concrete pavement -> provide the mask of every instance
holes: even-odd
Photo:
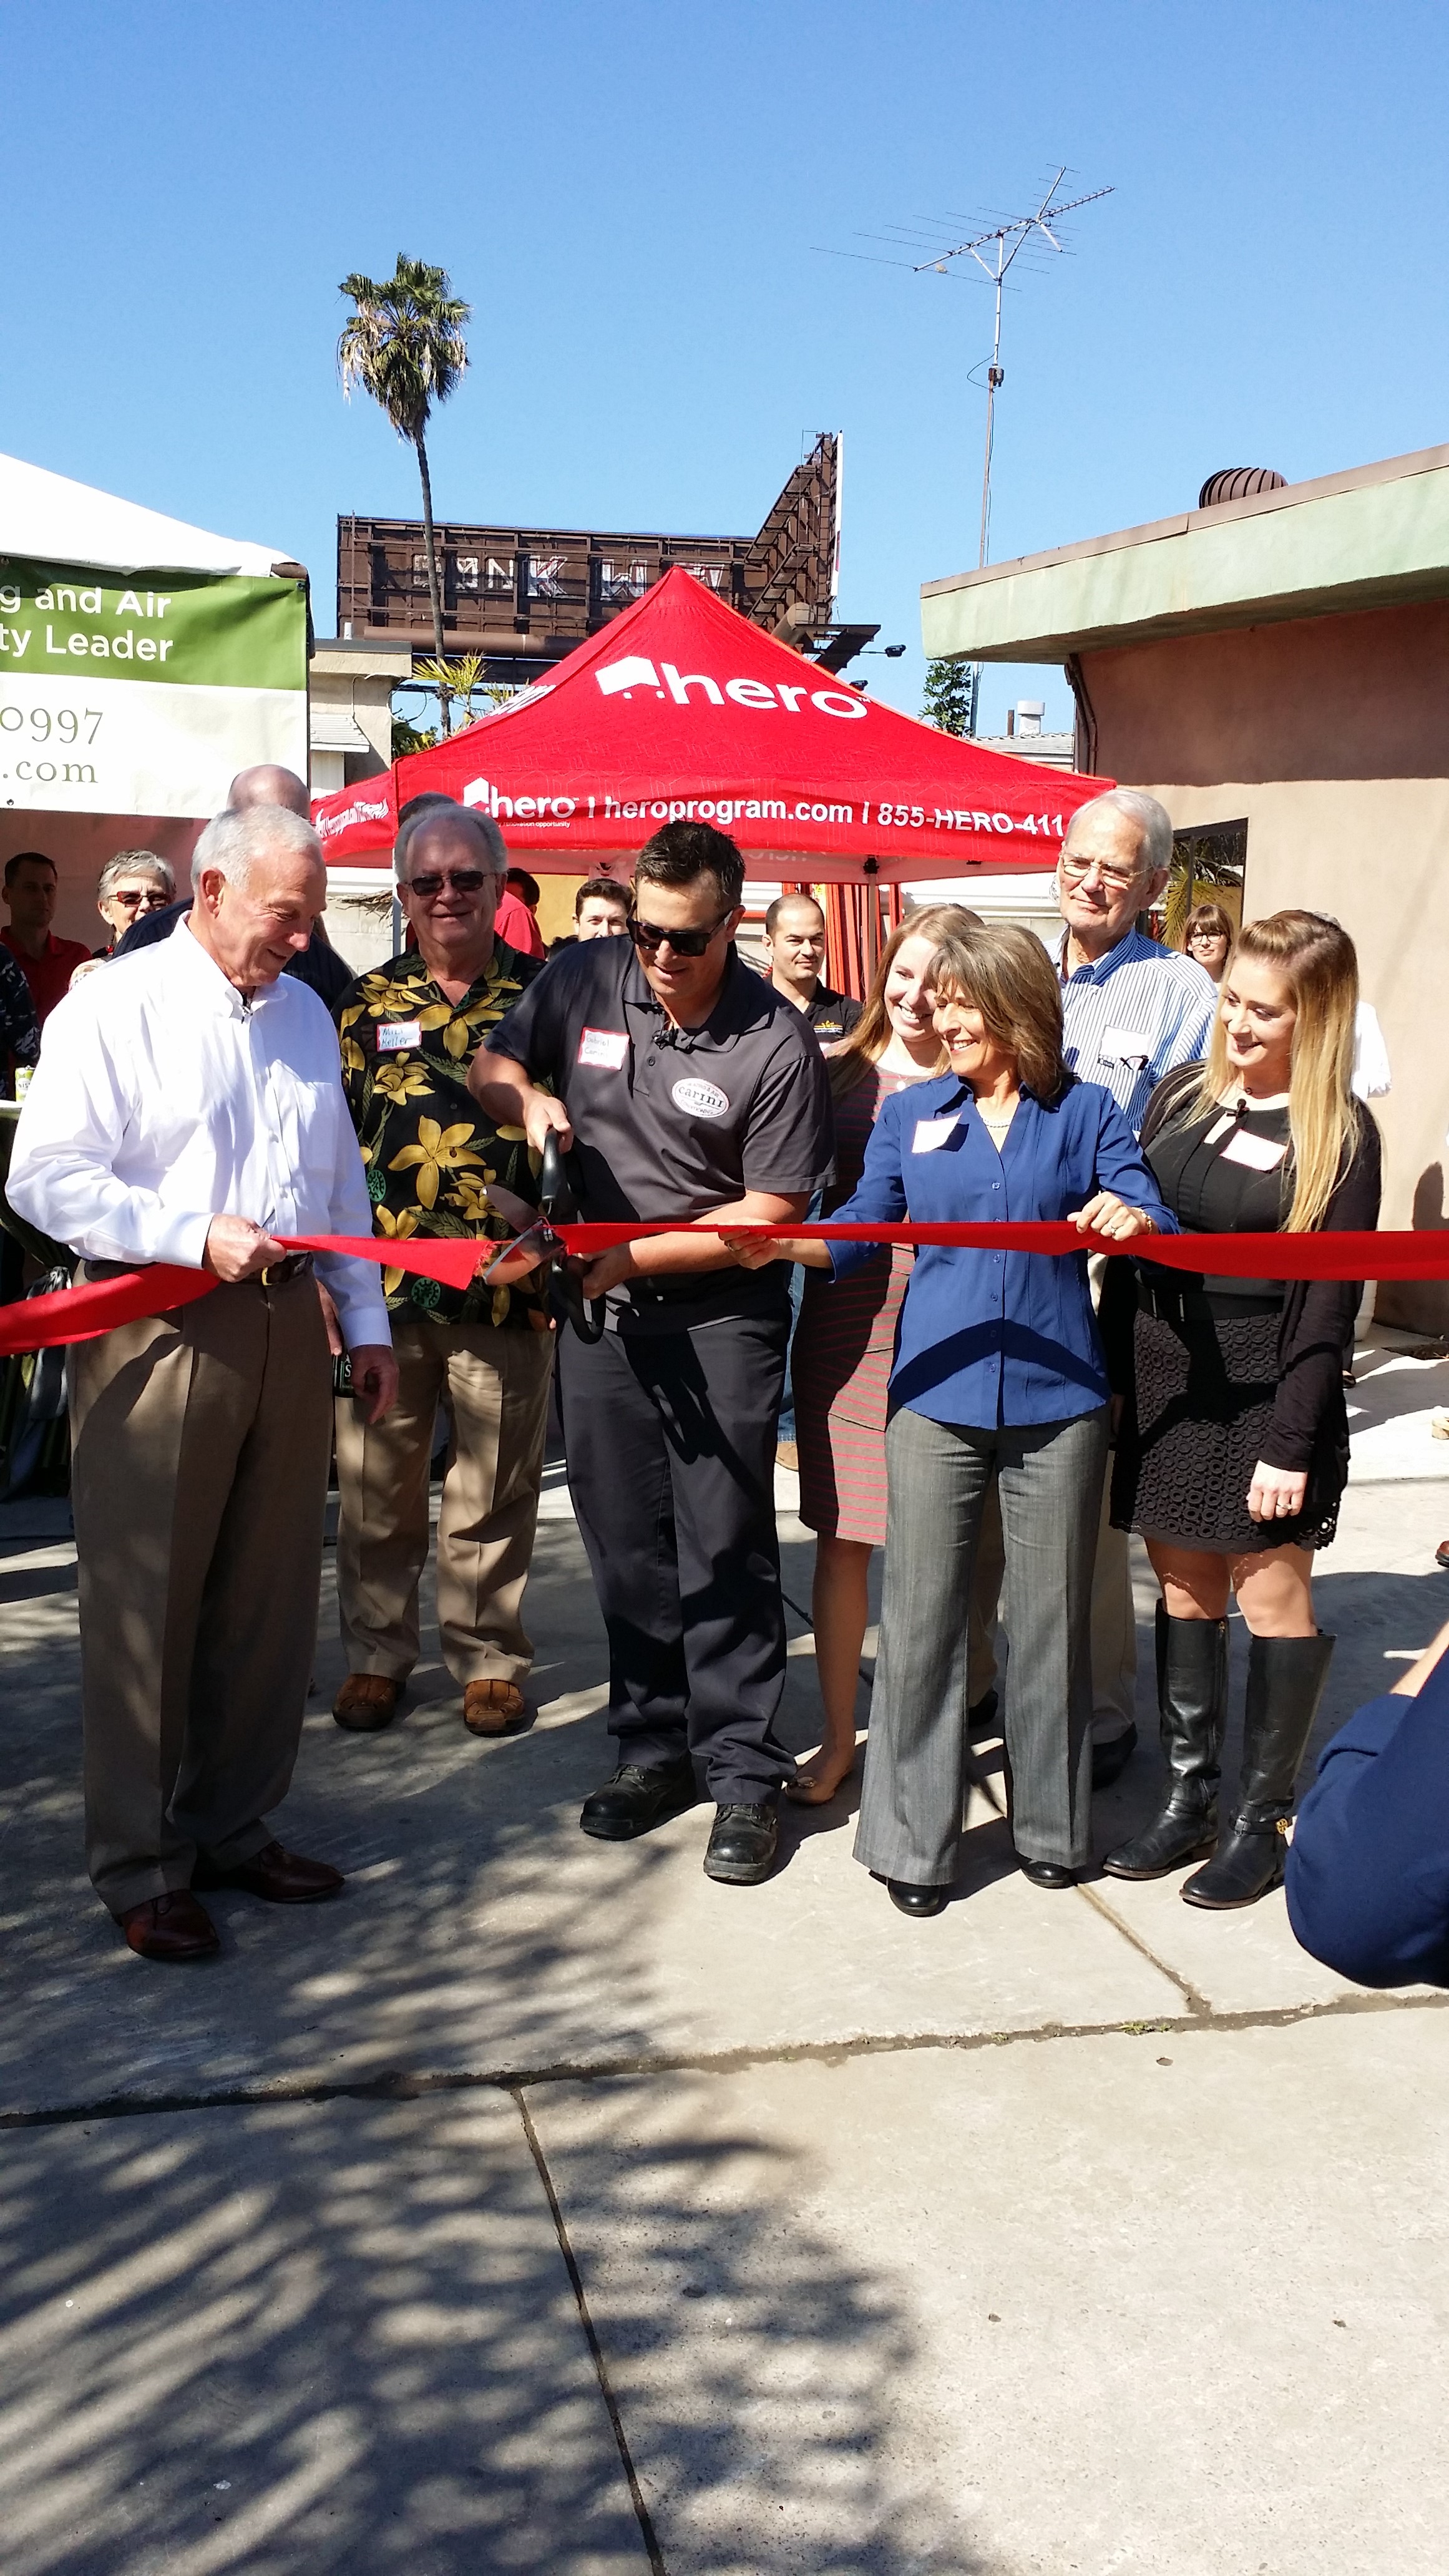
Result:
[[[338,1905],[286,1915],[221,1895],[222,1958],[188,1973],[151,1970],[122,1950],[80,1871],[74,1561],[58,1506],[0,1510],[0,1976],[0,2175],[7,2256],[0,2314],[0,2516],[7,2576],[162,2576],[669,2570],[669,2576],[906,2576],[909,2570],[1217,2576],[1438,2569],[1445,2444],[1435,2359],[1449,2305],[1444,2233],[1445,1998],[1362,1996],[1296,1950],[1278,1897],[1224,1920],[1182,1907],[1175,1882],[1041,1895],[1015,1874],[996,1796],[999,1754],[983,1746],[957,1898],[937,1922],[908,1924],[849,1857],[853,1797],[789,1822],[785,1866],[762,1891],[716,1889],[701,1874],[705,1808],[624,1849],[578,1836],[577,1801],[604,1770],[602,1641],[573,1525],[555,1475],[527,1611],[539,1648],[539,1721],[523,1736],[477,1745],[437,1664],[421,1667],[403,1722],[378,1739],[347,1738],[326,1714],[340,1669],[331,1601],[286,1836],[348,1870]],[[1449,1523],[1429,1421],[1449,1369],[1384,1339],[1360,1364],[1363,1446],[1319,1598],[1339,1641],[1323,1732],[1426,1641],[1449,1606],[1431,1551]],[[1102,1848],[1151,1810],[1160,1773],[1143,1695],[1144,1746],[1098,1814]],[[813,1742],[811,1640],[796,1615],[786,1714],[792,1743]],[[804,1612],[811,1553],[781,1485],[787,1592]]]

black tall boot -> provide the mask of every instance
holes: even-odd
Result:
[[[1159,1602],[1156,1615],[1156,1655],[1161,1741],[1171,1780],[1168,1802],[1157,1819],[1133,1840],[1106,1855],[1102,1868],[1113,1877],[1132,1880],[1152,1879],[1213,1850],[1218,1834],[1217,1799],[1227,1686],[1227,1621],[1174,1619]]]
[[[1243,1757],[1238,1812],[1230,1832],[1211,1861],[1184,1884],[1181,1896],[1190,1904],[1219,1911],[1252,1904],[1278,1884],[1284,1873],[1285,1827],[1292,1810],[1295,1779],[1317,1714],[1336,1639],[1321,1633],[1308,1638],[1251,1638],[1246,1697]]]

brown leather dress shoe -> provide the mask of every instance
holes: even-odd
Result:
[[[215,1954],[220,1948],[219,1935],[209,1915],[190,1890],[182,1889],[145,1900],[114,1917],[130,1949],[143,1958],[169,1963],[191,1960]]]
[[[210,1888],[237,1888],[276,1903],[311,1903],[333,1896],[345,1885],[343,1875],[330,1865],[291,1853],[274,1839],[245,1861],[224,1866],[204,1858],[199,1859],[193,1874],[193,1885]]]
[[[335,1699],[332,1712],[337,1723],[350,1731],[369,1732],[384,1729],[396,1714],[400,1695],[400,1684],[385,1675],[351,1674],[342,1684]]]
[[[477,1736],[497,1736],[526,1716],[527,1708],[523,1693],[515,1683],[499,1679],[472,1681],[465,1688],[463,1710],[465,1726]]]

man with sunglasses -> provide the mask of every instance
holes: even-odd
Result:
[[[469,1085],[489,1118],[522,1126],[536,1152],[551,1130],[576,1154],[583,1214],[588,1220],[675,1219],[692,1230],[641,1238],[601,1254],[583,1274],[586,1295],[607,1298],[607,1329],[594,1345],[567,1331],[560,1345],[560,1395],[571,1491],[610,1639],[610,1726],[620,1766],[582,1808],[581,1829],[601,1839],[629,1840],[696,1800],[695,1762],[717,1807],[704,1868],[725,1883],[757,1884],[774,1865],[779,1784],[791,1764],[775,1733],[786,1649],[773,1500],[773,1462],[790,1314],[782,1265],[742,1271],[701,1219],[797,1224],[830,1168],[831,1119],[824,1059],[804,1017],[740,961],[733,943],[742,908],[743,862],[733,841],[707,824],[676,822],[657,832],[638,856],[629,939],[583,942],[553,960],[475,1057]]]
[[[420,1650],[418,1587],[428,1551],[430,1462],[439,1405],[451,1423],[437,1538],[437,1617],[443,1659],[463,1694],[463,1722],[474,1735],[498,1735],[525,1715],[524,1684],[534,1655],[520,1615],[535,1533],[552,1369],[553,1334],[537,1284],[475,1281],[464,1291],[394,1270],[383,1274],[399,1376],[398,1400],[380,1423],[344,1396],[335,1408],[340,1505],[337,1562],[341,1631],[349,1667],[332,1712],[346,1730],[372,1733],[390,1723]],[[540,963],[513,950],[494,931],[508,856],[496,823],[449,800],[430,800],[402,822],[395,853],[398,902],[417,944],[353,981],[338,1010],[344,1086],[367,1170],[376,1231],[396,1237],[490,1234],[484,1184],[493,1180],[533,1203],[537,1189],[520,1131],[502,1138],[468,1093],[473,1051],[540,972]]]

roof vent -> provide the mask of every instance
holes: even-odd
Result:
[[[1221,470],[1210,476],[1201,488],[1197,507],[1202,510],[1285,487],[1286,477],[1272,469],[1240,467]]]

